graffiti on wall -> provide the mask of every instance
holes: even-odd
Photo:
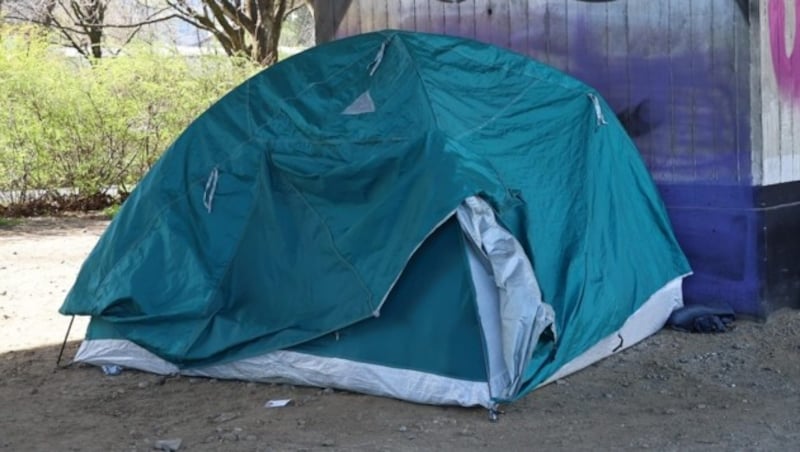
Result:
[[[781,93],[793,99],[800,100],[800,36],[798,36],[798,27],[800,23],[800,0],[769,0],[768,9],[769,30],[771,54],[774,73],[777,85]],[[794,16],[790,17],[790,8],[794,6]],[[789,41],[790,34],[794,42]]]

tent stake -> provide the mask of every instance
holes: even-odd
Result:
[[[70,332],[74,321],[75,316],[73,314],[70,321],[63,341],[61,346],[57,360],[57,367],[61,367],[60,363],[68,338]]]

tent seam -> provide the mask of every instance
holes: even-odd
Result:
[[[421,73],[416,60],[411,54],[406,44],[405,40],[401,38],[397,40],[402,44],[402,49],[406,54],[417,77],[420,81],[423,93],[425,97],[428,108],[435,122],[437,130],[441,131],[441,128],[438,115],[433,107],[427,84]]]

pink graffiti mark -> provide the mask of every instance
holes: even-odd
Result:
[[[786,43],[786,21],[785,0],[770,0],[768,5],[769,25],[771,50],[774,72],[779,90],[789,97],[800,100],[800,0],[796,0],[794,24],[795,28],[795,35],[793,47],[787,54]]]

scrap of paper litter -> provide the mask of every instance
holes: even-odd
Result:
[[[268,400],[264,406],[267,408],[271,408],[284,407],[290,404],[291,403],[291,399],[277,399],[273,400]]]

